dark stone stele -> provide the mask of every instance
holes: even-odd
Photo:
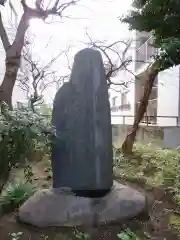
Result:
[[[112,142],[110,112],[108,96],[108,89],[105,77],[105,73],[101,56],[99,52],[91,49],[84,49],[78,53],[75,57],[73,68],[69,83],[64,84],[62,88],[57,92],[54,103],[52,122],[56,129],[57,136],[52,145],[53,188],[49,189],[42,189],[38,191],[20,207],[18,214],[19,220],[37,227],[53,227],[64,226],[69,227],[82,226],[97,226],[116,221],[120,222],[136,216],[146,209],[146,199],[143,194],[127,186],[124,186],[112,180],[113,171]]]
[[[113,167],[111,122],[109,101],[108,96],[108,87],[106,82],[104,66],[100,52],[92,49],[87,48],[76,54],[71,75],[69,82],[64,84],[58,91],[55,97],[54,101],[52,119],[52,123],[56,130],[56,138],[52,145],[52,158],[53,180],[53,188],[68,188],[70,189],[79,196],[92,197],[100,197],[106,194],[111,188],[113,184]]]

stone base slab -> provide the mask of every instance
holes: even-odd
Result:
[[[72,192],[66,189],[57,189],[39,190],[19,208],[19,220],[25,223],[33,225],[37,227],[63,226],[67,226],[71,227],[76,226],[87,225],[92,224],[92,226],[111,222],[116,220],[121,221],[134,217],[141,213],[145,209],[146,205],[146,200],[144,195],[137,191],[127,186],[122,185],[114,181],[114,185],[111,191],[105,196],[101,198],[93,199],[75,196]]]

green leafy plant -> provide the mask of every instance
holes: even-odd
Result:
[[[27,182],[32,183],[32,179],[33,175],[32,166],[31,166],[28,164],[24,169],[24,176]]]
[[[121,21],[128,24],[130,29],[140,31],[151,32],[153,36],[154,42],[154,46],[160,49],[159,53],[160,54],[156,53],[157,60],[161,59],[161,68],[166,69],[175,65],[180,65],[180,57],[179,53],[180,49],[180,31],[178,27],[179,25],[179,12],[180,2],[172,0],[168,1],[164,5],[164,1],[148,0],[133,0],[132,3],[133,8],[128,11],[127,15],[122,17]],[[177,26],[177,30],[172,26]]]
[[[11,238],[11,240],[20,240],[21,236],[22,238],[23,232],[18,232],[16,233],[9,233],[9,235]]]
[[[130,230],[131,229],[127,229],[117,234],[117,237],[122,240],[140,240],[135,233]]]
[[[47,235],[41,234],[41,239],[44,240],[48,240],[49,238]]]
[[[139,144],[135,144],[132,154],[127,157],[122,154],[120,149],[114,151],[114,174],[129,181],[134,181],[145,184],[147,186],[153,188],[160,188],[168,194],[172,196],[172,198],[176,203],[180,204],[180,177],[179,179],[180,171],[180,153],[176,150],[167,149],[163,149],[152,144],[145,145]]]
[[[46,119],[46,118],[29,110],[9,110],[5,104],[2,104],[0,110],[1,110],[0,117],[0,193],[7,182],[12,168],[16,167],[21,164],[25,164],[28,157],[31,153],[37,149],[42,148],[46,149],[49,147],[51,139],[54,133],[52,128],[50,124]]]
[[[75,228],[74,232],[73,232],[75,236],[77,239],[86,240],[90,239],[90,235],[88,233],[82,232]]]
[[[12,211],[16,208],[17,208],[23,203],[31,196],[32,196],[35,191],[35,189],[32,184],[28,183],[16,183],[18,184],[10,185],[9,185],[5,191],[4,195],[0,197],[0,203],[2,210],[3,213],[10,212],[8,211]]]

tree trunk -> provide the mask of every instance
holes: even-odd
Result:
[[[0,17],[0,32],[1,38],[4,48],[6,52],[5,69],[5,73],[2,84],[0,86],[0,102],[5,101],[11,108],[12,104],[12,95],[14,86],[16,81],[21,59],[21,53],[24,45],[25,35],[27,30],[29,26],[29,22],[30,16],[29,18],[28,12],[24,12],[24,13],[21,18],[20,22],[18,26],[15,38],[12,44],[13,45],[10,45],[8,37],[2,21],[1,14]],[[6,41],[8,41],[8,44],[6,44]]]
[[[148,69],[147,74],[147,78],[145,84],[144,92],[142,98],[141,98],[139,106],[135,115],[135,117],[131,133],[127,135],[122,145],[122,149],[123,153],[132,153],[133,145],[135,141],[136,136],[139,125],[146,111],[148,104],[149,97],[151,93],[153,85],[154,82],[158,74],[158,72],[157,68],[154,68],[154,63],[152,67]]]
[[[35,101],[32,99],[30,99],[30,104],[32,112],[36,113],[35,112],[35,108],[34,105]]]
[[[26,4],[26,0],[21,0],[21,4],[23,9],[23,13],[17,29],[15,39],[11,45],[2,19],[1,10],[0,13],[0,36],[4,49],[6,53],[6,66],[5,75],[2,83],[0,87],[0,102],[5,101],[8,105],[12,106],[12,94],[15,83],[20,65],[21,53],[24,45],[25,35],[30,23],[30,20],[35,18],[38,19],[45,20],[48,16],[52,15],[61,16],[62,18],[62,14],[69,6],[76,4],[77,0],[71,1],[68,3],[62,3],[61,5],[59,0],[55,1],[51,8],[44,9],[43,4],[41,0],[37,0],[33,3],[35,3],[35,7],[31,8]]]
[[[12,94],[16,79],[17,79],[17,76],[20,64],[20,57],[6,56],[5,71],[5,73],[3,81],[0,87],[0,102],[4,101],[5,102],[11,107],[12,107]]]

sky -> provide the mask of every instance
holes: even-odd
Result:
[[[56,39],[56,43],[61,45],[67,41],[82,41],[84,38],[85,29],[88,29],[88,31],[93,38],[101,39],[105,40],[108,39],[113,40],[116,38],[121,38],[128,33],[127,26],[121,23],[118,18],[120,16],[124,13],[126,13],[130,6],[132,0],[127,0],[123,2],[123,5],[121,0],[82,0],[75,6],[71,7],[63,14],[72,18],[65,18],[58,22],[44,25],[42,21],[38,20],[32,20],[31,28],[35,33],[39,37],[43,36],[52,35]]]
[[[130,39],[130,34],[127,25],[121,23],[118,17],[127,12],[131,4],[131,0],[121,1],[123,0],[81,0],[77,5],[69,8],[65,15],[70,18],[57,19],[59,20],[54,23],[49,24],[45,24],[40,20],[32,20],[30,29],[35,35],[36,43],[33,47],[35,55],[40,56],[42,60],[46,63],[49,59],[56,55],[62,50],[66,50],[70,45],[70,49],[68,53],[68,57],[71,63],[76,52],[85,47],[84,43],[88,43],[88,39],[86,35],[86,30],[93,40],[97,40],[110,42],[114,42],[121,39]],[[61,76],[66,70],[67,63],[67,59],[64,55],[59,58],[53,68],[58,71]],[[46,102],[51,102],[57,89],[51,89],[52,94],[46,94]],[[48,42],[48,47],[44,48],[47,44]]]

